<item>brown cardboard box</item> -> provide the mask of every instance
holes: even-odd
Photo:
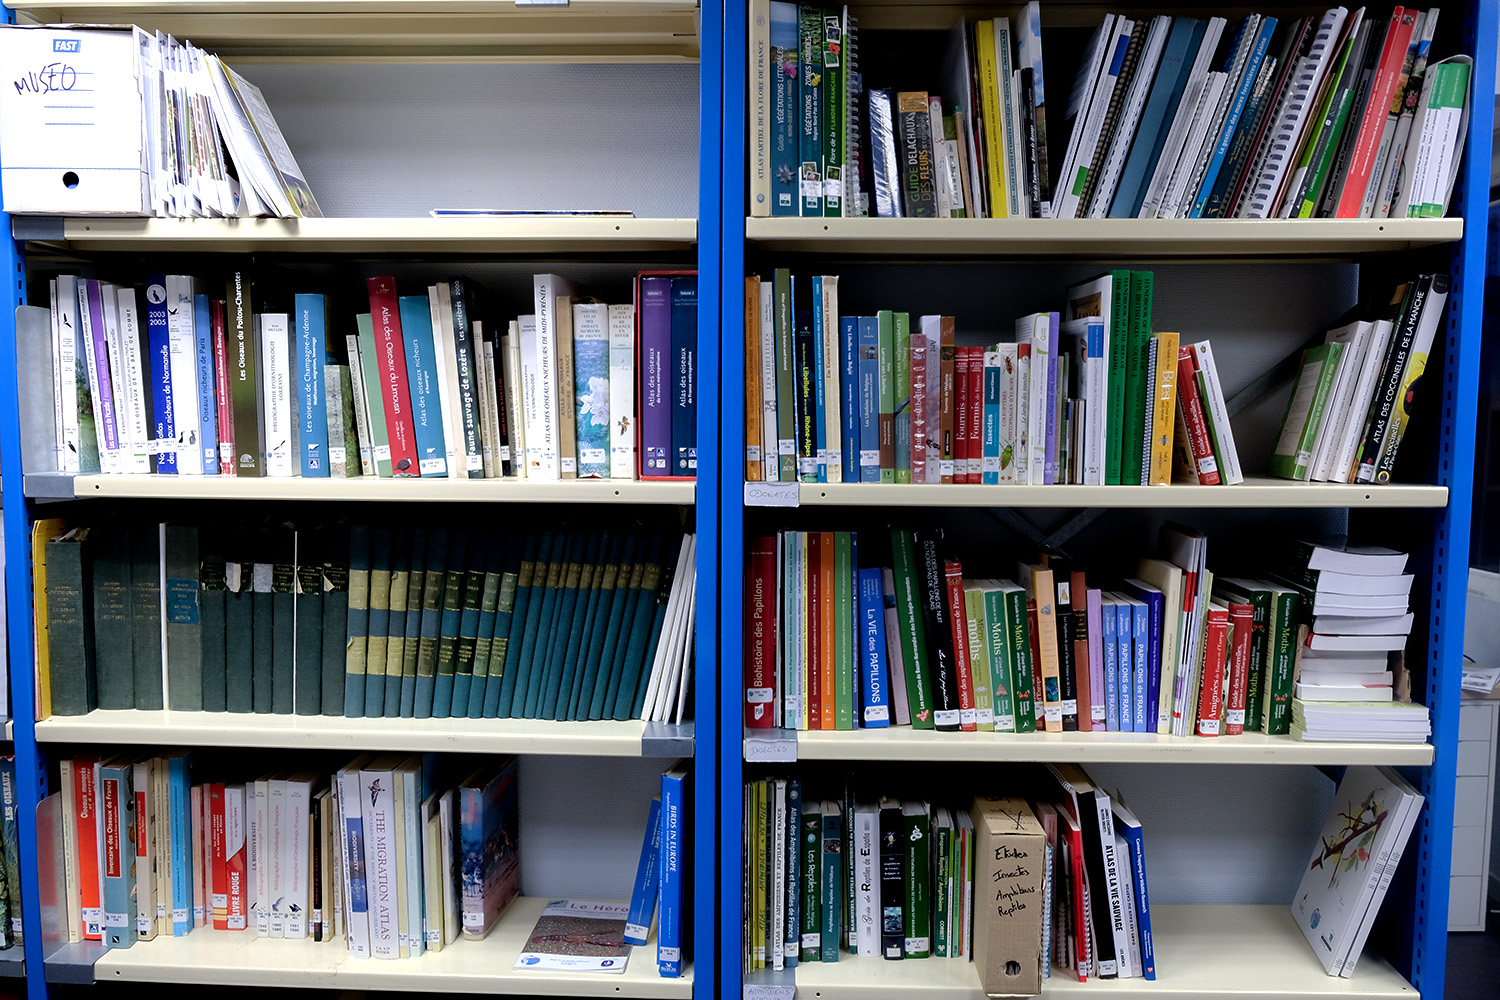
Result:
[[[1026,801],[1016,798],[979,798],[970,807],[975,833],[974,919],[973,934],[974,959],[984,991],[991,997],[1037,995],[1041,992],[1045,839],[1043,829]]]

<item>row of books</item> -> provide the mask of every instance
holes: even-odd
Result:
[[[1423,275],[1397,285],[1389,301],[1374,312],[1374,319],[1358,319],[1328,331],[1323,343],[1302,351],[1292,393],[1280,426],[1268,471],[1274,475],[1295,480],[1388,484],[1434,345],[1451,285],[1448,274]]]
[[[109,948],[127,948],[160,935],[182,937],[198,931],[242,932],[265,938],[341,942],[355,958],[412,959],[466,939],[484,939],[521,889],[518,761],[513,756],[493,758],[478,765],[435,754],[363,754],[329,776],[311,767],[276,770],[257,778],[214,773],[189,750],[163,754],[82,755],[60,762],[68,938],[101,941]],[[626,942],[645,945],[661,911],[658,959],[663,977],[681,974],[684,855],[681,834],[687,774],[680,761],[663,772],[660,796],[651,803]]]
[[[19,843],[19,811],[14,756],[0,756],[0,951],[21,945],[24,941]]]
[[[1236,736],[1248,729],[1283,736],[1292,731],[1292,696],[1310,701],[1394,700],[1389,656],[1403,652],[1413,619],[1406,606],[1413,577],[1398,568],[1370,575],[1369,563],[1404,566],[1405,553],[1297,544],[1266,580],[1214,576],[1206,567],[1207,537],[1191,529],[1169,525],[1160,532],[1161,558],[1141,558],[1132,575],[1107,586],[1057,550],[1014,564],[1014,579],[983,578],[967,572],[941,531],[892,529],[887,539],[873,533],[790,531],[752,539],[747,564],[746,727],[842,730],[909,725],[917,729],[1010,732],[1057,731],[1138,732],[1209,737]],[[1328,564],[1357,567],[1352,572],[1329,570]]]
[[[924,795],[898,796],[857,775],[828,790],[837,797],[816,799],[817,781],[778,776],[746,782],[744,789],[744,968],[784,969],[808,962],[839,962],[842,955],[893,960],[951,959],[975,963],[986,993],[1035,994],[1056,969],[1078,978],[1156,978],[1142,826],[1133,813],[1072,765],[1050,765],[1045,772],[1028,770],[1011,781],[1022,793],[948,803],[929,801]]]
[[[444,528],[404,529],[356,524],[245,530],[174,523],[77,527],[45,518],[33,526],[40,712],[76,716],[99,708],[404,718],[502,718],[683,720],[692,665],[696,536],[626,529],[540,531],[522,536]]]
[[[1125,218],[1434,217],[1446,214],[1466,130],[1472,61],[1465,56],[1428,63],[1438,12],[1396,7],[1387,20],[1339,7],[1290,21],[1251,13],[1231,33],[1226,18],[1107,15],[1088,39],[1060,122],[1049,133],[1040,4],[1021,4],[1007,16],[953,24],[936,75],[941,91],[865,87],[858,54],[858,20],[848,9],[764,0],[750,11],[750,209],[752,216]]]
[[[840,315],[837,276],[796,277],[779,268],[769,281],[752,275],[746,283],[746,476],[749,481],[1018,484],[1161,485],[1175,478],[1205,485],[1241,483],[1243,478],[1224,392],[1209,341],[1185,345],[1177,332],[1151,332],[1153,274],[1118,269],[1067,289],[1064,311],[1035,313],[1015,320],[1015,340],[985,347],[957,345],[956,318],[891,311],[862,316]]]
[[[637,277],[635,303],[610,305],[587,296],[572,282],[551,273],[533,276],[534,312],[497,327],[476,283],[462,277],[428,286],[425,295],[399,295],[393,276],[367,279],[368,310],[350,318],[335,314],[327,295],[257,287],[248,273],[237,271],[226,281],[224,299],[213,298],[208,282],[186,275],[150,275],[141,289],[63,274],[49,282],[51,344],[34,344],[28,363],[52,371],[55,469],[83,473],[333,477],[572,478],[692,477],[696,470],[696,274],[646,272]]]

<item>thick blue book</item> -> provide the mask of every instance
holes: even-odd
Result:
[[[364,718],[384,717],[386,652],[389,634],[389,582],[392,564],[394,540],[391,528],[374,528],[371,537],[369,622],[365,678]]]
[[[1156,979],[1154,956],[1154,942],[1151,922],[1142,826],[1137,817],[1127,808],[1115,799],[1111,799],[1115,830],[1124,840],[1126,845],[1139,933],[1143,977],[1150,982]]]
[[[536,549],[534,535],[523,539],[513,539],[506,545],[506,555],[494,620],[489,669],[486,681],[482,717],[495,718],[498,712],[509,652],[511,632],[520,594],[519,580],[524,559],[534,559]]]
[[[627,566],[622,564],[620,575],[624,580],[623,584],[617,582],[616,602],[613,608],[587,719],[591,721],[611,717],[620,679],[621,664],[628,654],[628,641],[635,618],[635,609],[640,595],[643,578],[652,558],[649,550],[655,546],[657,539],[643,537],[629,553],[628,573]]]
[[[578,581],[572,607],[564,620],[566,642],[559,658],[556,680],[545,686],[540,717],[557,721],[565,716],[579,672],[591,607],[598,590],[598,575],[602,574],[602,551],[608,540],[605,533],[590,531],[579,567]]]
[[[432,717],[438,644],[440,639],[446,564],[449,541],[447,529],[433,528],[427,537],[421,620],[418,636],[418,655],[413,704],[414,718],[424,719]]]
[[[330,468],[325,379],[325,367],[327,360],[327,296],[299,292],[294,298],[294,321],[296,325],[296,354],[298,439],[300,444],[301,475],[305,478],[328,478],[331,473]]]
[[[474,663],[478,640],[478,631],[490,540],[481,534],[470,537],[469,550],[460,605],[458,638],[455,650],[451,700],[446,717],[466,718],[473,677]]]
[[[564,600],[565,584],[569,563],[576,561],[578,554],[575,548],[582,537],[576,533],[560,533],[543,580],[536,629],[529,650],[529,660],[523,663],[525,685],[523,698],[521,683],[524,678],[518,678],[516,701],[512,707],[512,716],[520,718],[536,718],[546,675],[549,654],[556,639],[559,612]]]
[[[840,424],[841,438],[840,442],[843,482],[851,483],[860,481],[860,397],[858,391],[858,361],[859,317],[840,317],[840,400],[842,412]]]
[[[455,701],[454,717],[481,718],[487,689],[488,676],[494,641],[495,622],[502,580],[506,565],[507,540],[502,536],[496,535],[491,538],[485,560],[485,572],[476,632],[476,641],[473,660],[473,674],[467,703],[460,712]]]
[[[535,698],[528,692],[526,718],[550,718],[555,706],[573,626],[573,616],[577,604],[583,566],[593,533],[576,532],[571,538],[561,569],[552,620],[546,632],[548,642],[539,645],[540,658],[534,677]]]
[[[822,305],[822,278],[814,275],[811,280],[812,330],[814,451],[816,464],[816,482],[823,483],[829,482],[827,463],[829,447],[834,443],[826,440],[825,382],[834,375],[825,371],[823,347],[826,335]]]
[[[387,718],[402,718],[401,708],[404,674],[402,669],[407,635],[406,626],[409,613],[409,595],[412,567],[414,559],[420,564],[426,553],[414,553],[412,536],[402,530],[393,534],[391,573],[388,593],[385,671],[386,675],[383,714]]]
[[[879,425],[880,396],[879,391],[879,346],[878,319],[874,316],[860,316],[858,320],[858,384],[857,389],[859,404],[859,481],[873,483],[880,482]]]
[[[175,442],[177,435],[172,405],[173,401],[171,371],[168,305],[164,274],[152,274],[146,281],[146,339],[149,356],[145,371],[151,381],[153,424],[151,430],[157,442],[168,443]],[[165,447],[153,458],[152,471],[159,474],[176,474],[178,470],[175,447]]]
[[[425,296],[401,296],[398,300],[411,407],[420,474],[425,477],[440,477],[450,475],[446,460],[447,444],[444,433],[439,394],[439,371],[436,363],[429,299]]]
[[[616,657],[620,667],[613,672],[603,717],[623,721],[629,717],[637,685],[644,666],[661,585],[667,575],[664,571],[666,554],[663,540],[660,535],[652,537],[642,574],[642,581],[631,608],[628,637],[624,642],[624,655]]]
[[[802,853],[799,848],[802,817],[802,797],[801,782],[797,779],[788,779],[787,784],[787,814],[785,854],[786,858],[786,902],[784,908],[784,964],[787,969],[795,968],[800,957],[802,881],[809,874],[802,870]]]
[[[685,764],[680,762],[663,773],[661,787],[661,903],[657,961],[661,977],[678,978],[682,972],[686,921],[684,864],[686,856],[684,834],[688,820],[687,771]]]
[[[645,832],[623,938],[626,943],[641,946],[646,944],[655,918],[658,896],[659,855],[661,836],[661,797],[656,795],[650,803]]]
[[[1119,709],[1119,668],[1117,622],[1117,607],[1112,598],[1106,597],[1101,611],[1100,620],[1102,630],[1101,649],[1104,660],[1105,699],[1106,713],[1106,730],[1112,732],[1120,730]]]
[[[605,558],[597,606],[594,610],[585,645],[585,657],[571,696],[566,719],[576,721],[587,717],[593,698],[593,694],[601,668],[606,638],[617,599],[623,597],[622,578],[628,583],[628,560],[634,557],[635,533],[616,534]]]
[[[431,712],[431,718],[448,718],[451,708],[464,595],[467,579],[467,565],[470,558],[469,535],[464,531],[453,531],[449,533],[443,588],[443,594]]]
[[[861,691],[862,707],[860,719],[864,728],[885,728],[890,726],[890,707],[887,654],[884,625],[885,616],[881,568],[859,568],[857,575],[860,615],[859,620],[862,679]]]
[[[371,563],[371,529],[366,525],[352,525],[349,530],[349,570],[344,698],[344,715],[349,718],[365,718],[366,659],[369,630],[369,582]]]
[[[1189,217],[1201,218],[1211,195],[1244,111],[1277,24],[1275,17],[1264,17],[1255,38],[1249,42],[1253,47],[1237,87]],[[1238,45],[1230,48],[1223,69],[1230,72]]]
[[[1160,662],[1160,628],[1152,629],[1153,619],[1159,620],[1159,613],[1150,601],[1133,607],[1133,643],[1132,708],[1133,732],[1155,732],[1156,702],[1152,700],[1152,675],[1159,676]],[[1151,641],[1153,633],[1158,637],[1155,643]]]
[[[530,614],[537,564],[544,564],[549,553],[553,538],[549,532],[539,536],[532,534],[527,536],[521,561],[519,565],[514,608],[510,619],[506,653],[503,662],[500,690],[493,715],[486,711],[486,717],[508,718],[511,714],[527,620]]]
[[[672,461],[671,474],[677,476],[695,476],[697,469],[697,344],[698,318],[698,279],[695,274],[671,278],[671,363],[668,370],[671,374],[671,421]]]
[[[185,753],[177,753],[168,757],[168,793],[170,852],[170,861],[172,868],[172,895],[170,913],[174,937],[186,936],[194,927],[192,880],[193,811],[191,807],[191,757]]]
[[[1119,669],[1119,694],[1120,732],[1134,732],[1134,702],[1132,694],[1134,653],[1133,598],[1126,597],[1117,609],[1116,622]]]
[[[220,471],[218,448],[217,411],[215,387],[210,297],[204,293],[194,296],[194,341],[198,391],[198,416],[202,433],[198,454],[204,474],[217,475]]]
[[[523,718],[530,684],[532,666],[538,643],[545,644],[546,637],[543,631],[544,615],[550,615],[551,606],[548,602],[548,578],[555,565],[559,566],[567,544],[567,534],[548,532],[543,534],[530,585],[530,597],[524,619],[513,627],[511,645],[514,649],[515,662],[507,664],[507,687],[514,674],[514,687],[509,697],[502,695],[502,717]]]
[[[1111,218],[1134,218],[1138,216],[1148,186],[1165,141],[1206,28],[1205,22],[1196,18],[1175,17],[1161,59],[1109,212]]]

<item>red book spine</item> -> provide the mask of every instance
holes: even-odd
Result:
[[[954,393],[955,398],[953,444],[954,471],[952,482],[960,484],[969,482],[968,472],[969,443],[968,438],[969,412],[971,408],[970,387],[970,354],[968,348],[956,348],[955,353],[955,364]]]
[[[101,872],[100,867],[97,789],[98,763],[97,758],[80,758],[75,761],[74,772],[77,830],[79,886],[84,940],[102,940]]]
[[[807,532],[804,536],[805,563],[802,570],[805,603],[803,635],[800,639],[805,653],[805,668],[808,728],[814,731],[825,728],[823,717],[824,709],[822,696],[820,663],[821,645],[819,628],[821,541],[821,532]]]
[[[1035,599],[1029,599],[1026,604],[1028,620],[1030,650],[1033,675],[1033,698],[1034,716],[1037,721],[1037,731],[1041,733],[1045,699],[1040,658],[1037,605]]]
[[[219,468],[222,475],[236,475],[234,421],[232,399],[229,377],[229,362],[224,301],[215,299],[210,301],[210,320],[215,378]]]
[[[210,804],[210,901],[213,929],[228,930],[228,885],[224,799],[224,786],[221,782],[208,785]]]
[[[960,712],[960,730],[970,732],[977,731],[977,714],[975,702],[972,667],[969,651],[961,564],[950,560],[944,563],[945,585],[958,682],[957,687]]]
[[[1072,571],[1070,577],[1071,613],[1073,617],[1073,641],[1076,707],[1079,730],[1083,732],[1093,731],[1093,704],[1091,682],[1087,603],[1087,589],[1086,576],[1083,571]]]
[[[395,280],[392,276],[366,279],[377,355],[378,371],[382,380],[380,388],[387,420],[387,431],[391,451],[392,473],[393,477],[416,477],[420,476],[411,407],[403,337],[400,323]]]
[[[1358,218],[1367,192],[1377,150],[1409,45],[1417,11],[1397,6],[1393,10],[1363,118],[1359,128],[1334,216],[1338,218]]]
[[[939,418],[938,439],[940,447],[940,483],[947,484],[955,482],[955,426],[956,386],[955,317],[943,316],[940,320],[940,354],[938,365]]]
[[[1217,485],[1221,482],[1203,407],[1196,383],[1196,371],[1193,352],[1188,346],[1179,349],[1177,382],[1181,413],[1187,430],[1186,441],[1190,463],[1201,485]]]
[[[984,350],[981,346],[966,348],[970,355],[968,374],[968,394],[969,398],[968,417],[965,428],[968,445],[969,464],[966,482],[974,484],[982,484],[983,460],[983,410],[984,392],[983,388],[984,366],[983,362]]]
[[[1198,705],[1197,736],[1214,737],[1220,735],[1227,653],[1229,622],[1227,610],[1221,608],[1209,608]]]
[[[229,930],[246,930],[248,926],[245,885],[247,874],[246,804],[244,787],[234,787],[226,791],[225,810],[227,888],[228,892],[227,925]]]
[[[1072,872],[1072,900],[1076,956],[1075,969],[1079,982],[1086,982],[1089,967],[1088,934],[1090,919],[1083,866],[1083,853],[1081,829],[1076,825],[1070,825],[1068,830],[1070,861]]]
[[[774,652],[776,648],[775,586],[776,582],[775,551],[775,537],[764,536],[753,539],[750,546],[746,592],[747,603],[745,681],[745,727],[753,729],[773,728],[775,711],[775,685]]]
[[[926,399],[928,390],[927,379],[928,364],[925,337],[919,334],[911,337],[910,358],[911,379],[909,408],[911,433],[910,452],[911,482],[918,484],[926,483],[927,449]]]
[[[1251,665],[1254,624],[1254,606],[1247,604],[1229,604],[1229,619],[1231,631],[1230,644],[1228,694],[1224,731],[1226,735],[1240,735],[1244,730],[1246,712],[1248,681]]]

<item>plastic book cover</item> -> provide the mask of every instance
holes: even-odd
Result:
[[[587,901],[555,900],[545,906],[514,966],[518,970],[550,970],[578,972],[624,973],[631,948],[624,940],[626,918],[629,907],[625,904]]]
[[[497,765],[491,765],[472,776],[461,788],[460,840],[462,849],[461,876],[463,930],[467,937],[484,937],[508,903],[519,893],[520,883],[518,828],[518,773],[516,760],[511,758]]]

